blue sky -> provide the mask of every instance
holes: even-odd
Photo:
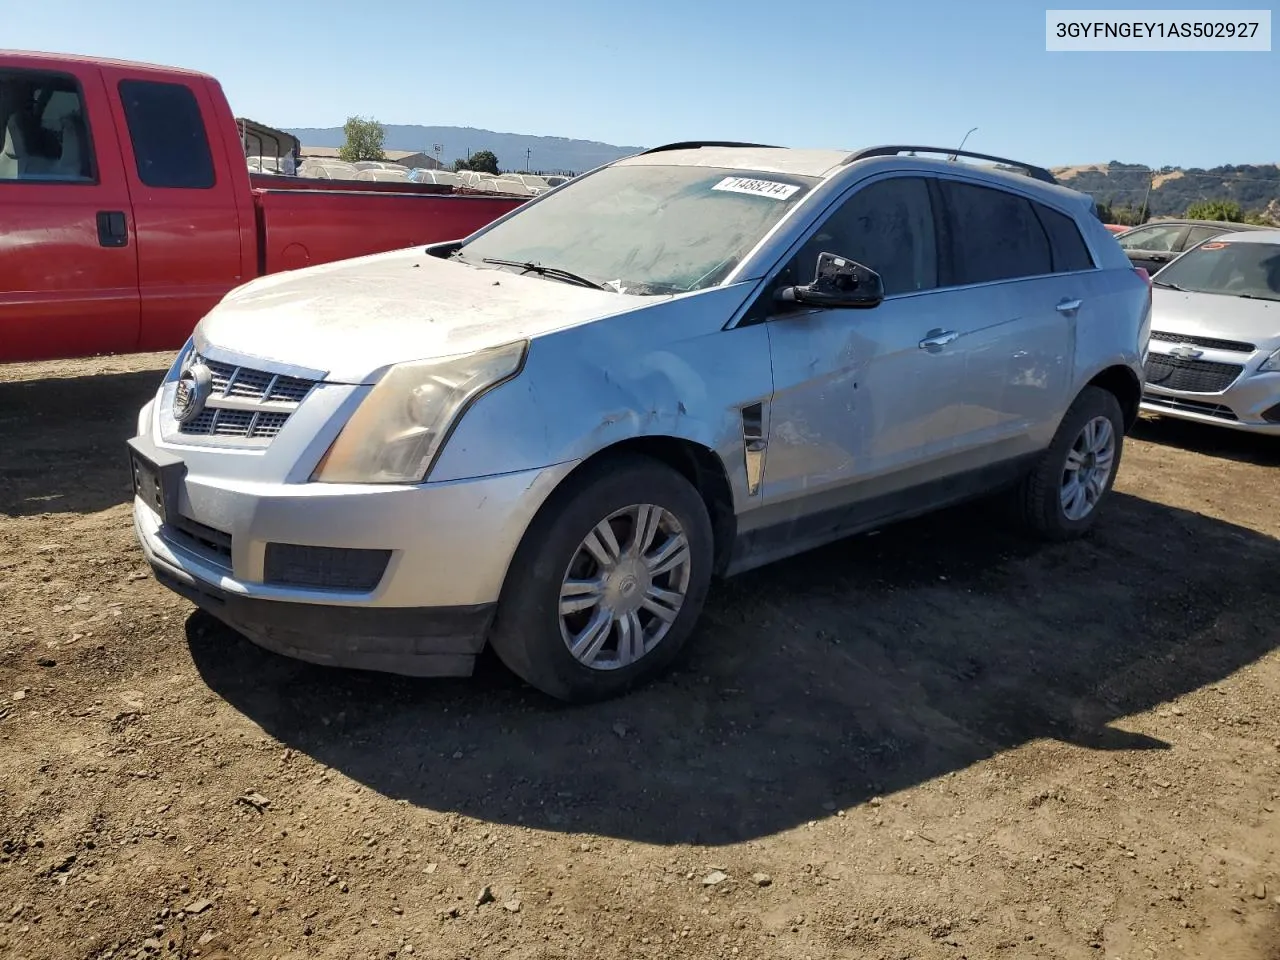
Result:
[[[278,126],[337,126],[350,114],[372,115],[383,122],[454,125],[645,146],[680,139],[738,139],[787,145],[848,148],[888,142],[954,145],[973,126],[970,148],[1046,165],[1110,161],[1191,166],[1280,162],[1280,129],[1271,106],[1280,78],[1280,53],[1049,53],[1045,51],[1045,5],[1016,1],[963,6],[947,0],[903,0],[880,4],[788,4],[764,0],[546,0],[405,0],[276,2],[164,0],[63,0],[53,5],[6,3],[0,40],[7,47],[138,59],[205,70],[220,78],[236,113]],[[1094,2],[1079,7],[1131,9],[1140,5]],[[1161,8],[1208,8],[1213,4],[1170,4]]]

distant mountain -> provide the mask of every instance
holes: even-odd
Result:
[[[1096,202],[1116,208],[1126,207],[1141,208],[1145,197],[1151,216],[1183,216],[1190,205],[1203,201],[1224,200],[1237,202],[1245,214],[1280,210],[1280,164],[1225,165],[1208,169],[1196,168],[1164,167],[1154,171],[1144,166],[1113,161],[1108,163],[1053,168],[1051,172],[1064,185],[1092,196]]]
[[[645,148],[565,138],[503,133],[468,127],[446,127],[411,125],[384,125],[385,133],[384,150],[422,151],[432,155],[434,143],[443,145],[442,158],[446,165],[473,152],[488,150],[496,154],[501,169],[516,170],[525,169],[526,157],[532,169],[547,172],[565,171],[582,172],[637,152]],[[297,137],[304,146],[338,148],[344,143],[342,127],[327,128],[291,128],[287,131]]]

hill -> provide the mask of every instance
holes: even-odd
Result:
[[[447,165],[471,152],[487,150],[494,152],[502,169],[524,169],[528,150],[529,165],[536,170],[581,172],[640,151],[642,147],[616,145],[593,141],[498,132],[468,127],[405,125],[383,125],[386,133],[384,148],[390,150],[421,151],[433,153],[433,144],[443,145],[442,158]],[[344,143],[342,127],[326,128],[291,128],[287,131],[297,137],[304,146],[338,148]]]
[[[1096,202],[1118,209],[1124,207],[1141,208],[1145,197],[1151,216],[1183,216],[1190,205],[1207,200],[1228,200],[1236,202],[1246,214],[1280,210],[1280,164],[1225,165],[1208,169],[1196,168],[1164,167],[1154,171],[1145,166],[1112,161],[1108,163],[1053,168],[1051,172],[1066,186],[1091,195]]]
[[[1115,162],[1054,167],[1051,172],[1065,185],[1090,195],[1099,203],[1115,208],[1140,208],[1145,198],[1151,216],[1182,216],[1190,205],[1204,200],[1233,200],[1247,213],[1280,213],[1280,164],[1223,165],[1208,169],[1167,166],[1154,171],[1143,165]],[[503,169],[524,169],[528,150],[529,167],[546,172],[565,171],[582,172],[645,149],[638,146],[621,146],[594,141],[499,132],[469,127],[406,125],[385,125],[385,149],[432,152],[434,143],[443,145],[442,158],[447,165],[473,151],[492,150]],[[338,148],[345,138],[341,127],[288,129],[306,146]]]

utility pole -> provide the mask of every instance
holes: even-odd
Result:
[[[531,148],[526,148],[526,158],[525,173],[531,173],[530,167]]]
[[[1150,193],[1152,189],[1155,175],[1154,169],[1149,169],[1149,178],[1147,187],[1139,214],[1139,225],[1146,222],[1146,214]]]

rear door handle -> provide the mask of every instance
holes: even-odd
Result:
[[[1079,309],[1082,304],[1082,300],[1078,299],[1064,300],[1057,304],[1056,309],[1062,313],[1071,313]]]
[[[919,349],[932,350],[940,348],[950,343],[958,338],[959,333],[955,331],[944,331],[940,329],[930,330],[926,338],[919,342]]]
[[[124,247],[128,245],[128,230],[126,216],[123,211],[99,211],[97,215],[98,240],[102,247]]]

